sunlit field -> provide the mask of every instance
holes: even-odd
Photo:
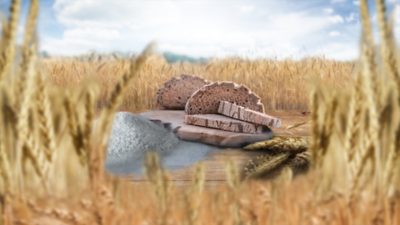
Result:
[[[309,58],[301,60],[284,60],[280,61],[265,59],[253,60],[237,58],[216,59],[204,64],[199,63],[195,64],[186,62],[170,64],[160,55],[151,55],[141,69],[137,73],[132,82],[124,94],[124,98],[120,109],[136,112],[155,108],[155,94],[164,82],[175,76],[182,74],[194,74],[211,81],[222,81],[226,80],[245,85],[260,96],[267,110],[285,110],[308,111],[309,95],[314,84],[321,83],[331,88],[347,88],[354,78],[355,62],[348,62],[334,61],[321,58]],[[63,58],[61,59],[48,59],[43,62],[45,70],[51,82],[57,86],[70,88],[77,87],[86,81],[91,81],[98,85],[101,97],[99,101],[105,103],[112,89],[124,73],[129,71],[129,61],[125,59],[101,59],[82,60],[75,58]]]
[[[32,0],[27,18],[22,45],[17,47],[16,42],[18,20],[20,16],[20,1],[13,0],[9,18],[2,26],[0,68],[0,224],[189,224],[359,224],[400,224],[400,62],[391,24],[387,19],[383,1],[376,0],[379,46],[372,33],[371,18],[366,0],[360,0],[360,12],[362,19],[362,40],[359,60],[346,62],[329,60],[322,58],[306,58],[302,60],[248,59],[235,58],[213,59],[206,63],[168,63],[150,46],[134,58],[83,59],[78,57],[66,58],[39,58],[35,36],[38,7],[38,0]],[[231,161],[226,163],[226,183],[209,187],[205,182],[205,167],[200,163],[196,166],[189,185],[179,185],[170,179],[170,172],[162,169],[156,154],[148,154],[145,161],[147,182],[136,183],[125,177],[115,177],[104,170],[105,152],[114,114],[118,111],[140,112],[155,108],[155,93],[162,84],[172,77],[181,74],[195,74],[211,81],[230,80],[247,86],[261,97],[267,111],[285,111],[310,112],[310,141],[311,169],[305,174],[295,177],[290,169],[285,169],[273,179],[265,180],[241,179],[240,170]]]

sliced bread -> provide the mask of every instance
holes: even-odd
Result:
[[[216,114],[198,114],[196,115],[185,115],[184,121],[186,124],[193,125],[222,130],[233,132],[242,133],[260,133],[269,129],[264,126],[257,125],[234,119],[224,116]]]
[[[222,101],[226,101],[231,102],[250,109],[261,112],[264,112],[264,107],[260,100],[258,96],[250,91],[247,87],[243,85],[239,85],[232,82],[217,82],[204,86],[195,92],[189,99],[186,104],[185,110],[187,114],[191,115],[194,114],[218,114],[219,102]]]
[[[269,127],[272,128],[278,128],[281,126],[281,122],[278,118],[256,111],[226,101],[220,101],[218,111],[218,113],[232,118],[252,123],[260,125],[264,125]]]

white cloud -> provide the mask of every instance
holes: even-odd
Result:
[[[349,23],[356,21],[356,18],[357,14],[353,12],[351,13],[347,16],[345,17],[345,21]]]
[[[270,1],[256,0],[249,4],[244,0],[204,0],[200,1],[170,0],[159,1],[147,0],[55,0],[54,8],[57,20],[64,28],[62,37],[43,37],[42,44],[42,49],[54,54],[78,54],[93,50],[102,52],[113,51],[140,51],[149,42],[156,41],[160,49],[198,56],[216,56],[235,55],[273,57],[299,57],[316,53],[320,54],[344,57],[344,54],[333,53],[328,51],[342,48],[341,40],[337,40],[333,43],[328,43],[323,33],[337,38],[337,25],[343,26],[344,21],[350,20],[334,13],[334,9],[330,8],[317,12],[306,10],[293,9],[291,4],[278,1]],[[357,50],[357,45],[353,43],[345,46]]]
[[[254,11],[255,10],[255,6],[253,5],[241,5],[240,7],[239,5],[239,10],[243,13],[250,13]]]
[[[329,7],[330,8],[324,8],[323,11],[324,13],[329,14],[333,14],[334,13],[334,9]]]
[[[329,31],[329,36],[334,37],[340,36],[341,34],[341,32],[337,31],[331,31],[330,33]]]
[[[359,0],[353,0],[353,5],[357,6],[361,5],[360,4]]]
[[[334,4],[340,3],[344,3],[347,1],[345,0],[331,0],[331,3]]]
[[[329,19],[332,23],[336,24],[340,23],[344,23],[344,18],[340,15],[333,15],[329,17]]]
[[[332,58],[346,60],[350,60],[355,58],[358,56],[358,52],[357,48],[354,48],[354,44],[353,43],[339,42],[334,42],[323,46],[314,53],[318,55],[323,55],[329,58]],[[329,53],[329,55],[326,54]]]

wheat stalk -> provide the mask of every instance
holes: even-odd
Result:
[[[160,217],[158,223],[163,225],[166,224],[167,215],[168,209],[168,193],[170,188],[170,184],[166,175],[164,171],[161,167],[158,155],[155,153],[151,152],[146,154],[145,161],[145,168],[147,177],[151,184],[155,192],[158,201],[160,213]]]
[[[190,205],[188,214],[189,224],[197,224],[198,219],[199,215],[199,211],[202,200],[202,196],[204,188],[205,176],[204,166],[202,163],[198,163],[195,168],[195,170],[193,182],[191,190],[191,195],[193,200],[192,200]]]
[[[310,146],[312,157],[312,163],[314,163],[314,165],[317,165],[317,161],[319,161],[320,139],[319,139],[321,131],[320,129],[319,118],[319,92],[316,90],[314,90],[311,95],[311,137],[312,135],[311,144],[311,148]]]
[[[74,148],[74,149],[80,160],[81,165],[86,165],[87,160],[88,158],[86,150],[84,144],[83,131],[80,124],[79,123],[77,114],[75,110],[73,110],[77,107],[75,102],[72,99],[72,97],[67,95],[64,99],[63,105],[68,119],[67,122],[68,130],[73,142]]]
[[[363,106],[362,105],[363,98],[362,87],[363,85],[361,76],[359,72],[357,72],[356,80],[354,85],[355,89],[351,96],[348,116],[345,136],[344,143],[344,150],[347,157],[347,162],[350,167],[350,173],[352,177],[356,171],[353,160],[354,155],[358,154],[359,150],[358,142],[361,136],[361,131],[360,131],[362,123]]]
[[[27,87],[27,79],[28,74],[27,71],[29,70],[28,66],[31,59],[32,54],[32,49],[36,50],[36,43],[35,45],[36,40],[35,35],[36,31],[37,19],[39,8],[39,4],[38,0],[32,0],[29,8],[29,12],[28,16],[26,20],[24,38],[21,50],[22,59],[20,65],[20,71],[18,75],[17,90],[16,88],[15,96],[16,102],[17,100],[18,107],[23,107],[19,104],[22,104],[25,90]]]
[[[41,141],[41,147],[48,163],[44,163],[44,173],[47,178],[48,175],[50,164],[52,164],[55,157],[56,151],[56,146],[54,128],[51,107],[49,99],[47,87],[46,87],[43,75],[39,73],[36,76],[36,80],[37,90],[36,94],[37,96],[36,100],[37,102],[36,107],[38,118],[39,128],[38,128]]]
[[[21,8],[21,0],[12,0],[10,6],[10,15],[8,21],[7,27],[3,30],[2,37],[2,49],[0,57],[0,80],[2,80],[8,72],[11,66],[13,60],[15,56],[15,42],[17,30],[17,26],[18,26]]]
[[[381,43],[381,50],[382,60],[386,69],[390,76],[392,80],[396,83],[398,88],[400,88],[400,74],[398,68],[398,64],[396,56],[397,52],[396,53],[397,47],[395,43],[393,32],[393,28],[389,26],[386,16],[386,8],[384,0],[376,0],[376,6],[379,29],[381,38],[380,37]]]
[[[338,108],[339,100],[337,96],[333,96],[330,102],[329,101],[324,115],[325,121],[325,122],[322,128],[322,132],[320,134],[320,144],[319,161],[315,163],[320,163],[320,166],[322,165],[323,159],[327,152],[328,152],[330,145],[332,141],[332,138],[335,132],[335,121]]]
[[[0,139],[0,174],[2,178],[2,182],[4,186],[4,192],[8,192],[9,191],[11,187],[11,182],[10,184],[11,178],[11,169],[9,159],[7,154],[4,148],[4,141],[3,143],[1,136]]]
[[[37,101],[36,108],[38,113],[39,131],[41,137],[43,150],[46,156],[47,160],[51,163],[53,160],[53,155],[56,148],[54,129],[53,122],[51,107],[49,98],[46,85],[43,79],[44,79],[42,74],[37,74],[36,77],[37,77],[36,81],[37,87]]]
[[[83,127],[82,136],[82,143],[84,147],[83,147],[90,155],[91,149],[92,151],[91,142],[92,129],[94,118],[94,102],[95,104],[94,97],[92,91],[88,90],[85,94],[84,96],[85,110],[85,122]]]
[[[368,126],[367,137],[371,146],[367,146],[368,151],[365,151],[363,158],[367,155],[369,155],[368,150],[373,149],[374,153],[373,155],[375,160],[374,162],[375,168],[374,170],[376,174],[375,178],[380,180],[381,162],[381,156],[379,142],[379,136],[378,132],[380,127],[379,126],[379,120],[378,111],[380,104],[377,96],[381,94],[381,92],[377,92],[376,88],[373,88],[373,83],[375,86],[380,85],[376,79],[376,69],[374,49],[374,45],[373,41],[369,14],[368,5],[366,0],[362,0],[360,3],[360,8],[362,19],[363,38],[361,50],[362,52],[361,56],[362,68],[362,74],[364,77],[364,84],[365,106],[368,110],[368,117],[369,121]],[[375,185],[379,184],[379,180],[375,180]]]

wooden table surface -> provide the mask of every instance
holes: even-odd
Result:
[[[222,149],[220,150],[211,152],[202,162],[205,168],[205,179],[207,184],[221,183],[226,181],[226,175],[225,170],[226,164],[230,159],[240,170],[245,163],[250,159],[262,154],[260,151],[254,152],[245,151],[241,149]],[[280,118],[282,122],[282,126],[277,129],[273,129],[274,135],[285,136],[308,136],[310,127],[309,117],[307,113],[295,112],[267,112],[267,114]],[[196,166],[192,164],[192,166],[182,169],[171,171],[169,173],[170,178],[177,183],[190,183],[192,180]],[[146,178],[141,176],[137,176],[132,178],[134,182],[145,182]],[[304,121],[308,123],[292,129],[287,129],[288,126],[292,126],[296,124],[304,123]]]

